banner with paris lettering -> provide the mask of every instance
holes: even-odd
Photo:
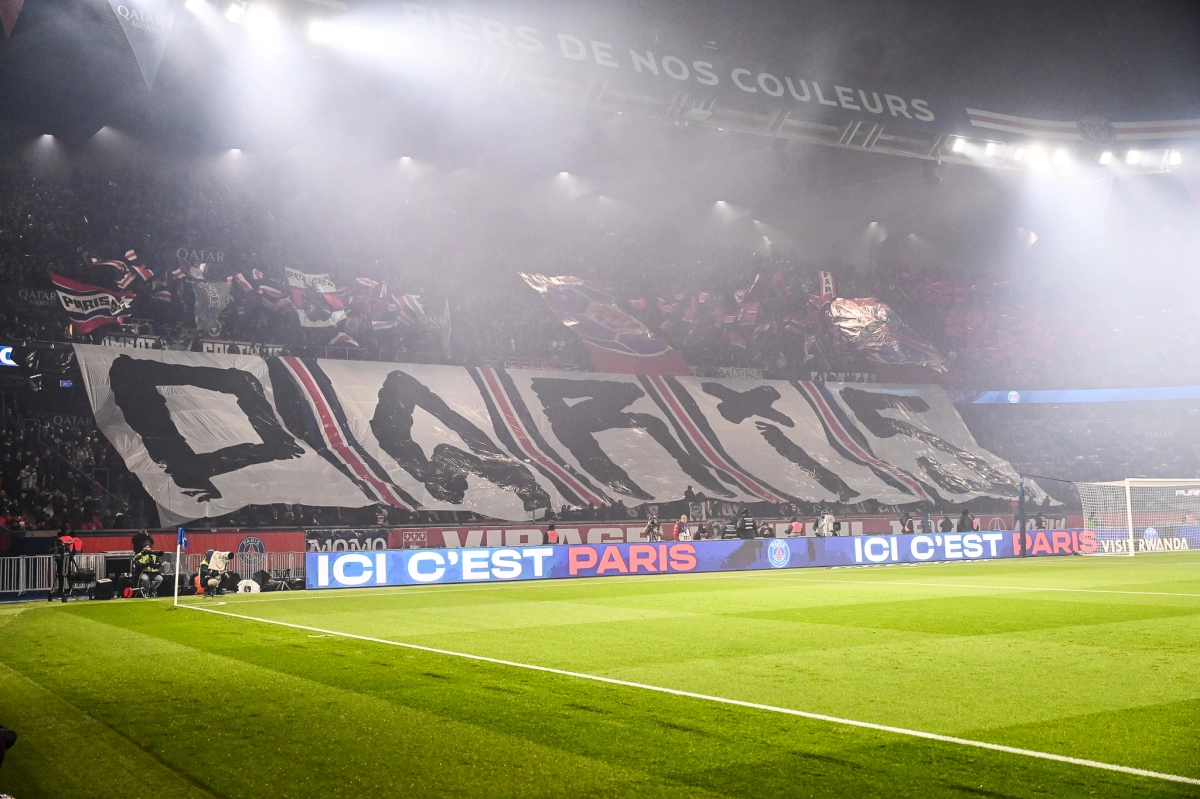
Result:
[[[1018,498],[1018,476],[1007,462],[979,447],[940,388],[746,379],[574,373],[312,359],[129,350],[77,345],[77,353],[98,425],[158,503],[164,521],[220,516],[249,505],[290,504],[474,512],[486,517],[529,522],[550,508],[611,506],[616,513],[638,505],[675,501],[691,495],[732,503],[858,503],[869,500],[891,505],[961,504],[980,497]],[[1041,501],[1046,494],[1027,483],[1030,500]]]

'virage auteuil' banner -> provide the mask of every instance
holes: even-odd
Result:
[[[1019,541],[1012,533],[983,532],[946,534],[640,543],[591,545],[510,547],[448,550],[393,550],[370,552],[309,552],[306,561],[307,588],[314,589],[575,578],[647,574],[691,573],[1009,558],[1020,553]],[[1096,546],[1095,536],[1089,531],[1075,531],[1074,552]],[[1072,539],[1068,532],[1065,545],[1058,554],[1071,554]]]

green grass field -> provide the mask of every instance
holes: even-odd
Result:
[[[611,796],[1012,796],[1200,796],[1200,786],[673,694],[456,656],[468,654],[1200,779],[1200,554],[1186,552],[1125,558],[1067,558],[969,563],[235,596],[186,604],[315,630],[170,607],[169,599],[0,606],[0,721],[23,736],[0,770],[0,790],[21,799],[40,797]],[[387,644],[387,640],[448,651],[441,653]]]

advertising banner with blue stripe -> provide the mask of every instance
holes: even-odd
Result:
[[[391,550],[371,552],[308,552],[306,566],[308,589],[495,582],[632,575],[694,573],[1009,558],[1021,552],[1019,540],[1014,533],[982,532],[944,534],[704,541],[452,549]],[[1081,538],[1075,536],[1076,552]]]

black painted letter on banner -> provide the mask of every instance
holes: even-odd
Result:
[[[501,452],[484,433],[467,419],[449,407],[440,397],[410,375],[397,370],[389,374],[379,394],[379,402],[370,426],[382,449],[413,477],[423,483],[430,494],[438,500],[454,504],[462,504],[468,487],[467,474],[473,474],[521,497],[526,511],[550,506],[550,498],[526,466]],[[444,443],[437,444],[430,459],[412,437],[413,411],[421,407],[449,428],[469,446],[471,453]]]
[[[141,438],[147,452],[155,462],[163,465],[166,472],[185,494],[205,502],[223,496],[211,481],[214,476],[236,471],[249,466],[300,457],[304,451],[279,424],[258,379],[245,370],[172,364],[120,355],[112,362],[109,377],[115,403],[121,410],[127,423]],[[158,390],[160,386],[186,386],[233,395],[261,442],[239,444],[206,453],[195,453],[172,420],[166,399]]]
[[[794,420],[771,406],[781,397],[777,390],[771,385],[761,385],[743,393],[719,383],[706,382],[701,385],[704,392],[720,400],[717,407],[718,412],[729,422],[739,424],[746,419],[757,416],[773,421],[788,427],[794,427]],[[819,462],[793,441],[778,426],[757,420],[754,424],[765,440],[780,456],[793,463],[831,493],[837,494],[841,502],[847,502],[859,494],[835,473]]]
[[[603,380],[580,380],[545,378],[533,378],[530,384],[541,401],[554,434],[571,452],[582,468],[615,491],[646,501],[657,499],[637,485],[624,470],[610,459],[594,438],[595,433],[612,429],[641,429],[646,431],[676,462],[689,477],[716,495],[727,497],[734,496],[702,464],[691,457],[676,440],[663,420],[651,414],[622,412],[625,408],[643,396],[643,389],[632,383]],[[578,400],[569,404],[566,400]]]
[[[863,425],[877,438],[887,438],[898,435],[913,438],[954,457],[983,480],[978,482],[949,472],[935,459],[924,456],[917,457],[918,466],[940,487],[954,494],[976,493],[988,493],[1012,497],[1017,496],[1018,490],[1014,482],[980,456],[957,447],[931,432],[917,427],[909,422],[881,415],[880,410],[896,409],[909,414],[923,414],[930,410],[928,403],[919,396],[905,396],[845,387],[839,393]]]

